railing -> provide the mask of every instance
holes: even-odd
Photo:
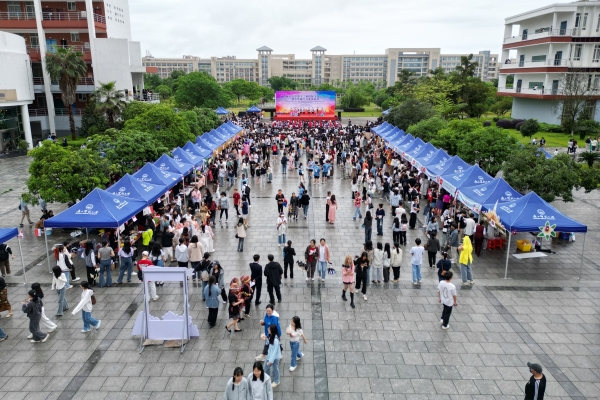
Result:
[[[48,114],[48,109],[46,108],[40,108],[38,109],[29,109],[29,116],[32,117],[43,116],[47,116]]]
[[[69,116],[69,110],[66,108],[55,108],[55,115],[58,116]],[[83,109],[77,108],[72,110],[74,115],[78,116],[83,115],[84,111]]]
[[[35,20],[35,13],[33,12],[0,12],[0,20]]]
[[[96,22],[100,22],[98,23],[106,24],[106,20],[105,16],[93,13],[94,21]]]
[[[34,85],[42,85],[44,84],[44,80],[43,77],[33,77],[32,80]]]
[[[42,19],[48,21],[48,20],[53,21],[61,21],[82,20],[86,20],[87,18],[85,10],[84,12],[42,12]]]
[[[82,86],[94,86],[95,82],[93,77],[83,77],[85,78],[80,78],[77,84],[77,85]],[[42,77],[33,77],[33,84],[36,85],[43,85],[44,83],[44,78]],[[51,85],[59,85],[58,81],[53,81],[52,80]]]
[[[159,94],[156,93],[143,95],[137,92],[134,99],[138,101],[145,101],[149,102],[154,101],[160,101],[160,97]]]
[[[74,51],[78,51],[83,53],[87,53],[91,52],[90,46],[80,45],[64,45],[54,44],[47,46],[47,52],[51,52],[56,49],[61,48],[65,49],[70,48],[74,50]],[[40,53],[40,45],[27,45],[26,47],[28,53]]]
[[[499,87],[497,92],[512,93],[520,93],[540,95],[555,95],[559,94],[558,89],[546,88],[542,89],[542,88],[535,89],[531,88],[505,87]]]
[[[508,68],[531,68],[547,66],[566,66],[569,60],[565,59],[549,59],[551,60],[535,61],[518,61],[514,63],[508,63],[502,64],[501,69]]]
[[[512,43],[521,41],[537,39],[546,37],[557,36],[579,36],[581,32],[580,28],[574,28],[572,29],[551,29],[545,30],[541,32],[535,33],[530,33],[522,34],[504,38],[504,43]]]

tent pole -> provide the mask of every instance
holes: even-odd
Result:
[[[583,245],[582,252],[581,260],[580,264],[579,279],[581,282],[582,274],[582,270],[584,258],[585,244],[586,234],[584,233]]]
[[[119,267],[120,269],[122,265],[122,261],[120,253],[121,245],[120,238],[120,234],[119,227],[117,227],[117,250],[119,258]]]
[[[23,256],[21,242],[21,240],[18,236],[17,238],[19,246],[20,255],[22,264],[24,280],[25,280],[24,285],[27,285],[26,273],[24,261]]]
[[[507,252],[505,270],[505,275],[504,279],[507,279],[508,264],[509,260],[510,250],[511,238],[512,236],[510,231],[509,234],[509,235],[507,247]]]
[[[52,273],[52,268],[50,264],[49,252],[48,245],[46,229],[44,229],[43,232],[45,239],[45,243],[47,256],[48,268],[50,273]]]
[[[88,228],[86,228],[86,240],[89,240]]]

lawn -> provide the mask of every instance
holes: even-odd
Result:
[[[556,148],[566,148],[569,140],[571,137],[569,134],[561,133],[543,132],[539,132],[533,136],[540,140],[543,136],[546,141],[546,149],[550,150]],[[520,132],[515,129],[504,129],[514,137],[518,139],[521,143],[526,144],[531,143],[531,137],[527,137],[523,136]],[[585,141],[581,141],[577,135],[576,140],[581,143],[581,142],[585,143]]]

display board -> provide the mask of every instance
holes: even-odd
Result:
[[[305,119],[312,120],[335,119],[336,95],[335,91],[278,91],[275,96],[276,110],[276,119]]]

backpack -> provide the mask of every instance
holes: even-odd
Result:
[[[94,305],[96,304],[96,300],[95,295],[92,294],[91,299],[91,304]]]
[[[206,282],[207,281],[208,281],[210,276],[208,270],[204,269],[201,273],[201,280]]]
[[[0,247],[0,260],[2,260],[3,261],[8,259],[9,257],[9,255],[7,251],[6,252],[7,246],[6,244],[1,244]]]

